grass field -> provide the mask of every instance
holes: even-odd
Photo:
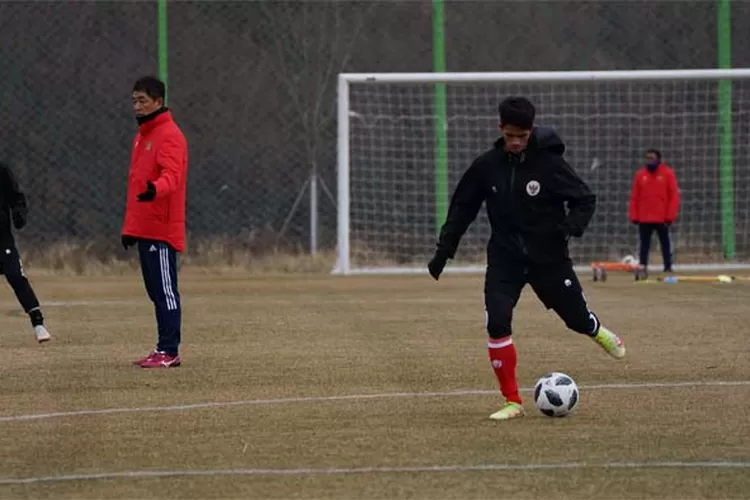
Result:
[[[520,384],[527,389],[546,371],[564,371],[575,378],[581,390],[581,404],[570,419],[548,419],[535,411],[526,391],[529,417],[501,424],[487,419],[501,401],[487,360],[481,276],[445,276],[438,285],[426,277],[230,276],[219,278],[186,272],[181,275],[184,308],[183,367],[149,372],[130,365],[153,346],[153,313],[137,276],[98,278],[34,278],[55,341],[38,347],[8,288],[0,297],[0,498],[478,498],[635,499],[750,498],[750,341],[750,284],[636,284],[624,278],[585,285],[591,307],[627,341],[628,357],[623,363],[611,359],[589,340],[571,332],[527,290],[515,316]]]

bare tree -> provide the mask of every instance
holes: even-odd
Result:
[[[367,20],[374,8],[374,4],[357,4],[338,2],[262,2],[262,10],[264,32],[268,38],[266,42],[272,64],[285,90],[284,94],[288,103],[284,114],[290,117],[290,124],[294,134],[294,140],[301,148],[300,152],[307,163],[309,175],[281,229],[283,234],[310,182],[319,181],[320,161],[332,161],[331,148],[335,130],[337,74],[349,66],[353,50]],[[334,197],[322,181],[321,186],[334,204]],[[311,187],[310,192],[311,197],[316,195]]]

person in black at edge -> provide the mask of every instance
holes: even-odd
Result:
[[[612,357],[620,360],[625,354],[625,345],[618,336],[602,326],[597,316],[590,311],[568,252],[569,237],[581,237],[594,214],[596,197],[563,157],[565,145],[552,129],[534,127],[535,107],[525,97],[508,97],[499,106],[501,136],[491,149],[478,157],[464,174],[452,197],[446,221],[441,230],[436,251],[428,266],[431,276],[437,281],[448,260],[453,258],[461,238],[475,218],[484,201],[491,226],[491,236],[487,249],[487,264],[484,289],[489,358],[507,404],[489,417],[494,420],[505,420],[524,416],[524,411],[516,377],[517,354],[511,336],[512,313],[527,282],[545,306],[554,310],[570,329],[591,337]]]
[[[38,343],[48,342],[52,338],[44,325],[44,319],[36,296],[25,274],[13,235],[12,228],[20,229],[26,225],[28,212],[26,197],[21,191],[10,167],[0,161],[0,274],[4,275],[7,281],[12,288],[20,304],[29,316]]]

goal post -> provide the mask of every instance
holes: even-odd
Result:
[[[580,269],[597,260],[619,260],[626,254],[637,255],[637,232],[628,221],[628,203],[633,176],[648,148],[659,149],[677,174],[682,198],[679,217],[673,232],[676,270],[750,268],[750,76],[750,68],[726,69],[479,73],[404,73],[340,74],[338,78],[338,177],[337,258],[335,274],[422,274],[435,247],[436,232],[443,223],[436,207],[449,196],[471,160],[489,148],[498,136],[497,104],[508,95],[527,95],[537,107],[537,125],[554,127],[566,143],[566,158],[598,196],[597,211],[585,236],[571,241],[571,256]],[[490,230],[484,209],[467,232],[446,272],[483,272]],[[445,164],[437,156],[440,149],[447,160],[448,193],[438,193]],[[445,127],[444,143],[436,148],[437,126]],[[652,262],[659,263],[658,245],[652,245]],[[436,98],[436,88],[444,89],[444,106]]]

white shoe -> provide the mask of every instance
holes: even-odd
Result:
[[[51,340],[51,336],[47,329],[42,325],[34,326],[34,330],[36,338],[39,343],[43,343]]]

